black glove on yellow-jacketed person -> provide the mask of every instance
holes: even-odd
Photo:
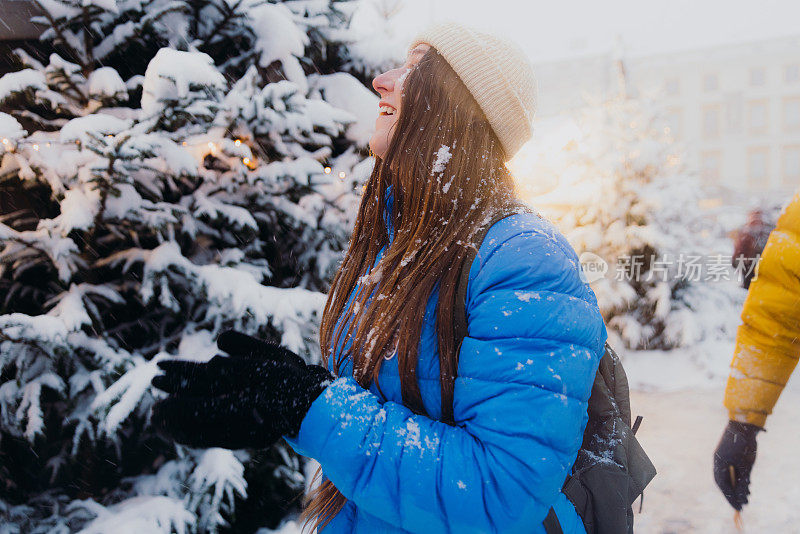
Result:
[[[306,364],[301,357],[285,348],[233,331],[227,331],[220,335],[216,345],[231,356],[217,355],[206,363],[180,360],[167,360],[157,363],[164,373],[151,380],[153,386],[168,393],[168,397],[157,402],[153,409],[153,424],[166,436],[180,443],[197,447],[221,447],[231,449],[269,447],[284,435],[295,436],[310,406],[334,378],[323,366]]]
[[[748,502],[750,477],[751,471],[756,458],[757,447],[756,438],[757,433],[763,429],[752,424],[730,421],[729,422],[714,454],[714,475],[715,481],[725,497],[735,510],[741,511],[744,505]]]

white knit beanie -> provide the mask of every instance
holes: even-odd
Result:
[[[424,31],[413,40],[409,51],[421,43],[429,44],[441,54],[454,70],[478,103],[500,141],[508,158],[512,157],[532,136],[532,122],[536,111],[537,89],[533,68],[527,57],[518,46],[502,38],[453,23],[446,23],[433,26]]]

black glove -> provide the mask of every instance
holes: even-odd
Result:
[[[756,434],[763,429],[752,424],[729,421],[714,455],[714,475],[715,481],[725,497],[734,509],[738,511],[748,502],[750,475],[756,456],[757,445],[756,440]]]
[[[165,373],[154,378],[152,385],[170,394],[166,399],[158,401],[153,408],[153,423],[162,433],[178,442],[197,447],[261,448],[270,446],[283,435],[295,436],[311,404],[334,378],[326,369],[317,365],[308,365],[297,355],[280,346],[262,341],[238,332],[229,331],[222,334],[217,343],[219,348],[229,353],[230,357],[218,355],[206,363],[177,360],[167,360],[157,363]]]
[[[303,359],[298,355],[279,345],[261,340],[233,330],[221,333],[217,341],[217,347],[232,357],[217,355],[208,362],[202,362],[178,360],[165,360],[157,364],[165,373],[154,377],[152,381],[153,386],[166,392],[186,395],[221,394],[239,389],[249,381],[256,380],[271,366],[277,362],[287,364],[301,370],[307,367]]]

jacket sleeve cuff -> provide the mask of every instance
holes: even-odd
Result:
[[[293,437],[284,434],[284,438],[298,454],[319,460],[329,435],[337,429],[342,418],[346,416],[346,408],[349,404],[348,399],[359,392],[366,392],[352,377],[340,377],[330,384],[312,403],[307,413],[303,419],[297,436]]]
[[[729,410],[729,419],[732,421],[751,424],[759,427],[763,429],[766,426],[767,414],[760,412],[741,410]]]

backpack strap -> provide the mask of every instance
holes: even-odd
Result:
[[[561,526],[557,516],[553,508],[551,507],[548,513],[543,522],[543,526],[545,530],[546,534],[563,534],[563,530]]]

